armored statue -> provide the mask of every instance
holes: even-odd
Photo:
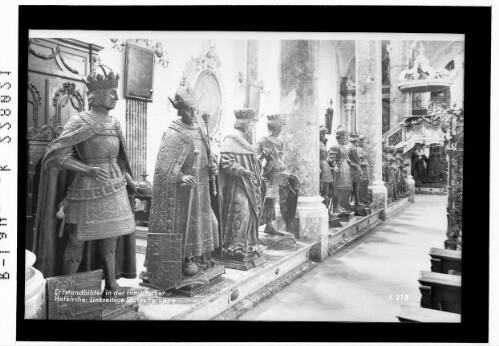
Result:
[[[256,142],[256,153],[260,161],[265,160],[265,164],[263,167],[263,177],[267,180],[266,187],[266,198],[264,204],[260,221],[260,225],[266,224],[264,232],[269,234],[280,235],[284,233],[277,231],[272,222],[276,220],[275,207],[276,201],[279,197],[279,187],[287,185],[286,168],[282,161],[283,149],[283,144],[279,137],[281,131],[285,123],[284,118],[279,114],[267,116],[268,122],[267,124],[269,132],[269,136],[263,137]]]
[[[329,211],[332,201],[332,192],[333,176],[331,168],[329,162],[329,157],[326,145],[327,141],[325,135],[328,131],[326,127],[320,125],[320,149],[319,153],[320,167],[320,194],[324,199],[324,203]]]
[[[182,85],[176,92],[174,100],[170,100],[180,119],[173,120],[163,135],[157,158],[154,176],[154,184],[151,205],[146,262],[147,274],[143,279],[146,286],[149,282],[162,290],[174,288],[178,289],[206,274],[214,265],[210,255],[219,245],[218,222],[211,207],[210,192],[210,174],[216,175],[218,170],[215,157],[208,155],[206,135],[196,121],[198,102],[195,92],[188,86]]]
[[[82,261],[85,245],[87,242],[87,254],[96,252],[100,255],[105,281],[104,295],[120,290],[115,278],[119,277],[134,278],[136,274],[135,232],[135,220],[127,190],[136,191],[136,184],[131,176],[124,137],[119,122],[108,113],[114,108],[118,100],[117,91],[119,75],[113,73],[107,66],[101,65],[88,76],[86,81],[90,110],[82,112],[72,117],[65,125],[61,135],[48,146],[43,160],[39,190],[38,209],[36,220],[34,249],[37,256],[37,268],[47,277],[63,274],[73,274],[80,270],[98,269],[98,263],[94,263],[97,255]],[[60,208],[57,217],[61,219],[58,240],[56,236],[56,208]],[[65,248],[62,259],[57,256]]]
[[[394,170],[392,166],[394,162],[392,154],[393,148],[389,146],[385,146],[387,147],[383,147],[383,152],[382,159],[383,165],[382,176],[388,191],[388,198],[394,200],[398,198],[398,195],[396,189]]]
[[[360,184],[362,180],[362,170],[360,164],[360,159],[358,155],[358,142],[359,134],[351,133],[349,137],[350,144],[347,150],[350,163],[350,168],[352,184],[352,195],[354,199],[354,203],[355,207],[354,209],[355,215],[359,215],[359,209],[360,205],[359,200],[359,190]]]
[[[336,138],[338,143],[329,149],[329,155],[332,159],[334,176],[334,196],[337,203],[334,207],[334,213],[339,213],[348,212],[350,208],[349,199],[352,192],[352,182],[350,169],[351,163],[348,155],[347,136],[347,131],[340,125],[336,132]]]
[[[358,148],[357,151],[362,172],[362,176],[359,189],[359,199],[362,203],[366,204],[370,204],[368,197],[369,173],[369,167],[370,167],[367,153],[364,148],[365,142],[365,135],[359,134]]]
[[[398,172],[399,182],[398,189],[398,193],[399,197],[404,197],[406,193],[405,188],[406,182],[406,178],[407,176],[404,162],[403,158],[399,152],[395,156],[396,164]]]
[[[253,109],[243,109],[235,111],[236,120],[233,133],[226,136],[221,146],[220,175],[220,186],[222,201],[221,226],[224,237],[223,246],[223,260],[241,263],[244,267],[235,266],[236,269],[249,269],[248,263],[261,256],[261,251],[258,245],[258,231],[259,219],[263,203],[262,193],[261,164],[252,145],[252,135],[256,113]]]
[[[390,166],[392,170],[393,175],[394,189],[394,194],[395,198],[393,199],[398,199],[401,197],[400,190],[400,184],[401,180],[400,175],[400,166],[396,158],[395,152],[390,155]]]

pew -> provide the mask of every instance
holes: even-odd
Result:
[[[431,248],[429,254],[431,258],[431,271],[439,273],[448,274],[461,275],[461,251],[443,249],[437,248]]]
[[[421,271],[418,281],[421,284],[420,291],[422,295],[421,302],[421,307],[461,314],[461,276],[457,275],[452,275],[425,271]]]
[[[397,316],[400,322],[427,323],[461,323],[461,315],[459,314],[437,310],[418,307],[406,305],[401,305],[402,310]]]

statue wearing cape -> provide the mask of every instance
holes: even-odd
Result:
[[[112,118],[112,122],[100,123],[91,112],[82,112],[72,117],[66,124],[60,136],[48,145],[41,167],[37,210],[34,234],[34,251],[37,257],[35,265],[46,278],[62,274],[62,255],[68,241],[68,236],[87,243],[79,271],[99,269],[97,250],[92,241],[114,237],[118,237],[116,252],[116,277],[136,278],[135,223],[132,208],[126,188],[126,180],[120,167],[125,167],[131,173],[126,153],[124,137],[119,122]],[[84,163],[100,167],[106,170],[110,177],[106,182],[99,182],[82,173],[71,172],[61,168],[63,161],[71,156]],[[61,223],[55,218],[60,203],[66,203],[66,231],[61,239],[56,235]]]
[[[162,290],[166,290],[177,287],[187,278],[182,271],[182,263],[185,258],[193,257],[201,261],[204,254],[210,254],[219,246],[218,222],[211,206],[209,184],[209,161],[207,153],[207,138],[198,124],[188,125],[179,119],[175,119],[169,126],[163,136],[157,158],[154,176],[146,258],[147,280]],[[196,185],[192,187],[180,185],[183,175],[195,176]],[[190,217],[189,231],[186,232],[187,222]],[[195,159],[195,150],[199,153],[199,157]],[[192,199],[189,207],[191,188],[192,190]]]

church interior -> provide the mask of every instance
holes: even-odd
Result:
[[[277,35],[228,35],[164,32],[118,37],[108,32],[42,33],[31,32],[29,38],[26,125],[27,160],[25,306],[25,319],[316,321],[391,322],[461,322],[462,183],[464,94],[464,37],[460,35],[381,35],[372,39],[358,34],[332,33],[281,38]]]

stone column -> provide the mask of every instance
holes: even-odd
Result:
[[[373,40],[363,40],[361,41],[356,41],[356,108],[358,131],[366,136],[365,145],[370,165],[370,175],[369,180],[371,183],[368,188],[372,193],[374,208],[377,210],[382,209],[386,210],[387,204],[387,190],[382,179],[382,88],[381,55],[381,41]],[[383,221],[385,216],[383,211],[379,216]]]
[[[287,122],[282,132],[284,147],[284,161],[290,174],[296,175],[300,182],[300,191],[298,201],[296,221],[297,229],[294,234],[301,239],[314,240],[318,243],[310,252],[311,260],[320,261],[328,256],[328,216],[327,209],[322,202],[323,198],[319,194],[319,179],[320,175],[319,156],[319,129],[322,113],[319,107],[319,41],[291,40],[282,41],[281,52],[281,112],[287,116]]]
[[[409,41],[390,41],[391,50],[390,55],[390,128],[392,128],[405,117],[410,116],[412,112],[412,101],[411,94],[406,92],[401,92],[397,85],[399,76],[402,71],[408,69],[411,51],[409,47]]]
[[[258,40],[248,40],[247,53],[247,75],[246,98],[246,103],[247,107],[255,110],[259,115],[260,105],[260,93],[261,89],[259,85],[258,74]],[[255,129],[252,133],[252,142],[255,143],[256,141],[256,127],[253,128]]]

